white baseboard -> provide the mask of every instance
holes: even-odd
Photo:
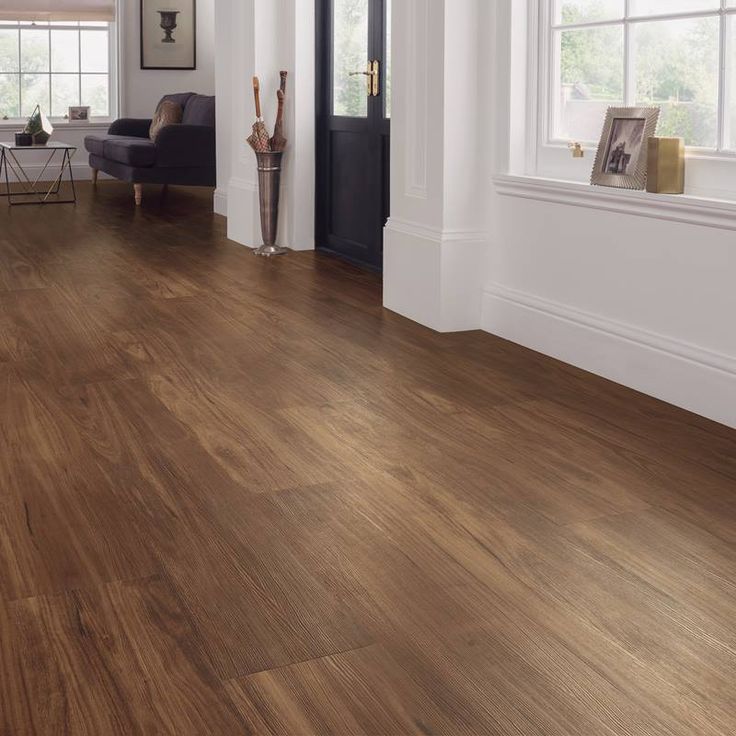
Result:
[[[72,163],[72,169],[74,180],[79,181],[90,180],[92,177],[92,171],[88,164],[84,163]],[[24,165],[24,170],[30,179],[35,179],[42,171],[44,165],[38,164]],[[50,182],[55,180],[59,170],[58,167],[48,167],[41,180]],[[19,180],[13,176],[12,169],[9,169],[9,178],[11,182],[15,182]],[[68,181],[68,172],[64,173],[64,181]],[[4,186],[4,172],[0,186]]]
[[[486,233],[477,231],[441,230],[391,217],[384,230],[384,307],[439,332],[474,330],[480,327],[483,264],[487,241]]]
[[[213,199],[213,207],[216,214],[227,217],[227,204],[228,198],[226,189],[216,188]]]
[[[482,327],[488,332],[729,426],[736,427],[736,358],[707,350],[693,345],[584,312],[499,285],[492,285],[485,290],[483,300]]]

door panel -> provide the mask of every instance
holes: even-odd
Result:
[[[381,269],[383,228],[388,216],[388,196],[390,124],[387,114],[389,110],[385,95],[387,76],[384,62],[386,46],[386,0],[318,0],[317,26],[318,30],[317,155],[317,190],[316,241],[318,247],[372,268]],[[376,68],[380,71],[375,78],[367,72]]]

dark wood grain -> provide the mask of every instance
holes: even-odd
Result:
[[[437,334],[382,309],[379,277],[315,253],[293,253],[279,261],[261,260],[224,238],[224,222],[210,213],[209,193],[182,189],[146,192],[143,208],[131,208],[126,186],[104,181],[96,190],[82,184],[77,208],[0,210],[0,732],[2,736],[67,735],[440,734],[550,736],[729,736],[736,731],[736,503],[736,432],[486,334]]]

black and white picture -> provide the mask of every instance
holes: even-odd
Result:
[[[68,119],[73,122],[87,122],[90,118],[90,106],[70,106],[68,109]]]
[[[141,69],[196,69],[196,0],[141,0]]]
[[[645,187],[647,171],[647,153],[648,139],[655,135],[660,111],[658,107],[611,107],[607,111],[591,177],[591,183],[597,185],[641,190]]]
[[[643,142],[643,138],[646,121],[644,118],[632,119],[619,119],[614,119],[607,152],[604,161],[604,173],[611,174],[627,174],[632,160],[637,160]]]

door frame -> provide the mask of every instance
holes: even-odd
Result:
[[[381,272],[382,266],[375,266],[319,245],[320,235],[328,232],[329,224],[330,205],[327,187],[320,186],[321,182],[327,181],[330,173],[329,144],[329,133],[326,119],[332,112],[333,68],[331,61],[331,44],[333,29],[332,0],[314,0],[315,18],[315,170],[315,218],[314,223],[315,249],[338,255],[341,259],[355,263],[365,269]],[[373,47],[381,49],[381,63],[380,76],[381,102],[385,105],[387,44],[386,43],[386,15],[377,24],[373,18],[368,21],[373,24]],[[389,212],[390,197],[389,184],[387,183],[383,193],[383,210]],[[390,173],[392,155],[390,145],[387,164]]]

